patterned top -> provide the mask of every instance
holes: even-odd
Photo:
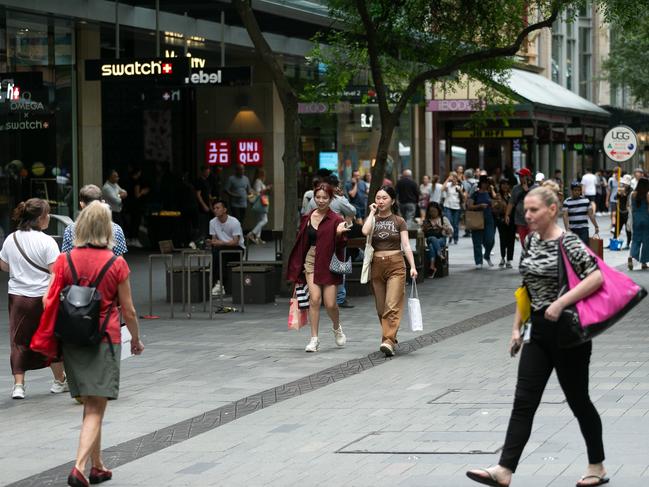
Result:
[[[112,250],[115,256],[120,256],[128,251],[123,231],[121,227],[116,223],[112,222],[113,235],[114,239],[114,246]],[[75,223],[72,223],[65,228],[63,238],[61,250],[64,253],[72,250],[75,236]]]
[[[376,215],[375,220],[375,225],[372,240],[372,247],[376,251],[401,250],[401,239],[400,232],[407,231],[407,225],[404,219],[396,215],[392,214],[383,218]]]
[[[523,281],[529,292],[533,310],[537,311],[548,306],[557,299],[559,291],[558,266],[558,260],[561,256],[559,248],[559,240],[541,240],[538,233],[534,232],[527,239],[525,248],[522,252],[519,269],[523,277]],[[598,268],[596,261],[587,251],[584,243],[573,232],[566,232],[563,239],[563,243],[569,259],[577,275],[583,279]]]
[[[563,206],[568,215],[569,229],[575,229],[588,228],[588,214],[591,202],[587,198],[583,197],[573,198],[575,197],[569,197],[564,201]]]

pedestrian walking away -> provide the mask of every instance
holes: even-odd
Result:
[[[471,235],[473,246],[475,264],[478,269],[482,268],[484,259],[491,268],[493,264],[490,257],[494,244],[495,230],[495,222],[492,210],[492,197],[495,196],[488,176],[480,176],[478,187],[471,197],[467,201],[467,209],[472,211],[481,210],[483,214],[484,222],[484,228],[481,230],[472,230]]]
[[[567,198],[563,203],[563,210],[562,212],[564,227],[575,234],[587,245],[589,244],[589,226],[588,221],[590,220],[594,225],[596,235],[599,231],[599,227],[594,212],[593,206],[589,200],[582,196],[582,187],[579,181],[574,180],[571,184],[571,197]]]
[[[112,472],[106,468],[101,457],[101,437],[102,423],[108,399],[118,399],[119,388],[121,345],[121,330],[117,302],[121,305],[121,314],[131,335],[131,354],[139,355],[144,349],[139,337],[139,328],[136,311],[133,304],[129,279],[129,268],[123,257],[115,257],[111,248],[114,244],[110,213],[107,207],[99,202],[92,202],[79,215],[76,226],[75,247],[72,251],[60,255],[53,266],[51,284],[46,300],[44,315],[32,346],[44,350],[56,350],[58,345],[53,333],[59,308],[59,296],[64,289],[72,284],[89,286],[95,284],[100,301],[98,326],[105,327],[106,336],[96,345],[82,345],[64,341],[61,345],[71,396],[82,400],[84,408],[78,449],[75,464],[68,477],[68,486],[83,487],[112,479]],[[85,472],[89,460],[92,465],[87,479]]]
[[[403,256],[404,252],[410,268],[410,279],[416,279],[418,275],[410,245],[406,221],[396,214],[398,209],[395,190],[388,186],[383,186],[376,194],[374,203],[369,206],[370,213],[363,226],[362,233],[366,236],[372,234],[372,247],[374,251],[371,266],[371,282],[378,316],[381,324],[382,334],[380,349],[386,356],[393,356],[397,342],[397,336],[404,307],[404,302],[406,278],[406,270]]]
[[[416,182],[412,179],[412,171],[408,169],[404,169],[396,185],[396,191],[401,212],[404,219],[408,225],[412,225],[415,217],[417,216],[417,210],[420,197],[419,187]]]
[[[526,237],[529,231],[525,218],[524,205],[524,201],[525,197],[532,187],[533,182],[531,171],[527,168],[522,168],[516,172],[519,178],[519,183],[513,187],[510,201],[507,206],[505,220],[508,225],[513,219],[521,246],[525,246]]]
[[[438,257],[442,260],[446,259],[443,251],[447,245],[447,239],[453,235],[453,228],[447,217],[443,216],[442,210],[439,204],[435,202],[431,202],[428,207],[427,214],[422,225],[422,231],[426,240],[426,256],[429,262],[429,277],[434,277],[436,270],[436,260]]]
[[[230,203],[229,207],[233,216],[240,222],[242,226],[245,224],[245,217],[248,204],[248,196],[253,192],[248,178],[244,173],[244,167],[240,164],[235,167],[235,174],[230,176],[226,183],[225,192],[230,196]]]
[[[330,266],[334,253],[339,260],[344,260],[345,235],[349,228],[342,217],[331,209],[330,205],[334,198],[334,188],[325,182],[314,189],[314,199],[316,208],[302,217],[295,244],[290,255],[288,265],[287,280],[294,283],[302,284],[307,283],[309,292],[309,318],[311,325],[311,338],[305,349],[306,352],[316,352],[320,346],[319,335],[320,307],[323,301],[327,313],[332,322],[335,344],[341,348],[347,341],[340,322],[339,310],[336,300],[337,288],[343,281],[342,276],[331,271]]]
[[[500,268],[512,268],[512,264],[514,253],[515,238],[516,232],[513,218],[508,223],[505,218],[507,207],[511,199],[511,193],[509,180],[503,177],[500,181],[498,190],[492,204],[492,209],[499,236],[499,242],[501,259],[499,265]]]
[[[256,172],[253,187],[256,198],[253,203],[252,208],[256,218],[256,224],[252,231],[246,235],[246,239],[256,244],[261,244],[265,243],[261,238],[261,232],[268,221],[269,201],[268,193],[272,190],[272,185],[265,185],[265,173],[264,169],[259,168]]]
[[[648,269],[649,255],[649,214],[648,210],[649,194],[649,179],[642,177],[638,182],[635,190],[631,195],[631,204],[633,224],[633,238],[631,246],[630,254],[628,258],[628,266],[631,271],[633,268],[633,260],[640,261],[642,270]]]
[[[54,239],[43,232],[49,226],[50,208],[47,201],[37,198],[33,198],[19,204],[13,212],[13,218],[17,225],[17,230],[6,238],[0,251],[0,267],[2,271],[9,272],[8,297],[10,345],[10,363],[14,380],[12,399],[25,399],[25,371],[44,368],[50,366],[55,377],[50,390],[53,394],[67,391],[68,386],[61,361],[56,358],[52,360],[30,349],[30,343],[39,323],[43,309],[43,297],[47,292],[51,270],[60,252]]]
[[[626,175],[621,178],[617,196],[617,202],[619,209],[619,223],[611,228],[615,239],[617,239],[620,233],[624,230],[626,235],[625,249],[629,250],[632,237],[629,210],[631,201],[630,196],[631,193],[630,184],[632,178],[630,175]]]
[[[602,285],[603,279],[594,257],[589,254],[585,244],[572,232],[563,232],[556,222],[560,206],[558,184],[548,180],[542,186],[531,190],[525,198],[525,216],[531,231],[521,256],[520,271],[531,302],[531,338],[523,344],[520,329],[523,324],[518,306],[515,314],[509,351],[513,358],[522,346],[514,403],[499,464],[490,468],[469,470],[466,476],[481,484],[508,487],[531,433],[534,416],[549,378],[554,369],[569,406],[577,419],[587,447],[588,461],[585,474],[577,483],[577,487],[600,485],[608,482],[604,465],[604,451],[601,419],[589,396],[589,365],[592,348],[590,341],[572,348],[558,348],[559,320],[564,309],[591,295]],[[570,263],[581,279],[580,283],[561,296],[557,277],[559,273],[560,245],[563,245]]]
[[[90,184],[82,187],[79,192],[79,207],[83,210],[89,204],[94,201],[102,201],[102,191],[98,186]],[[113,253],[117,256],[124,255],[128,250],[123,230],[119,224],[112,222],[112,228],[114,241],[114,245],[112,249]],[[65,228],[63,235],[61,250],[63,252],[69,252],[73,247],[73,243],[75,239],[75,223],[73,222]]]

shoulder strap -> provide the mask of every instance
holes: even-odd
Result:
[[[16,236],[16,232],[14,232],[13,235],[13,239],[16,246],[19,251],[23,257],[30,265],[36,269],[48,274],[50,274],[50,273],[49,269],[42,267],[37,264],[31,259],[28,256],[20,245]]]
[[[66,256],[69,268],[72,275],[74,285],[78,285],[79,279],[78,275],[74,266],[71,256],[71,252],[69,250],[67,253],[66,251]]]
[[[113,255],[112,256],[105,265],[104,265],[99,274],[91,286],[97,288],[107,272],[113,263],[117,258],[117,256]]]

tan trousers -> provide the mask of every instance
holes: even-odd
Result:
[[[403,312],[405,292],[406,270],[403,257],[400,253],[384,257],[374,256],[371,267],[371,282],[375,299],[377,312],[382,328],[382,343],[387,342],[393,345],[397,344],[397,334]]]

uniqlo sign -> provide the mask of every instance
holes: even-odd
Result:
[[[231,165],[231,144],[229,139],[215,139],[213,140],[206,140],[205,162],[209,165],[227,166]]]
[[[242,165],[247,166],[261,166],[263,163],[263,144],[261,139],[243,139],[237,141],[237,162]]]

